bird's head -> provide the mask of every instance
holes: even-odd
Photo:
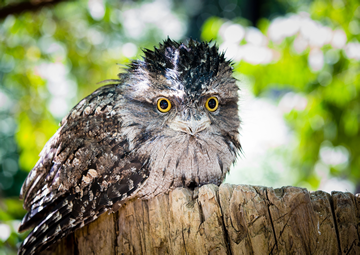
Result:
[[[191,40],[187,43],[178,43],[169,39],[152,51],[145,49],[143,61],[132,61],[129,71],[124,77],[125,81],[120,89],[127,100],[123,106],[126,114],[124,126],[132,127],[128,133],[134,147],[140,147],[139,151],[157,158],[156,163],[161,167],[167,167],[159,163],[159,157],[163,158],[164,164],[170,165],[172,160],[183,168],[194,168],[192,165],[202,163],[202,167],[210,168],[210,175],[216,175],[220,177],[209,178],[205,177],[195,182],[221,182],[240,149],[240,143],[238,139],[238,133],[240,122],[238,115],[238,88],[235,80],[232,76],[232,67],[231,62],[225,59],[223,53],[219,53],[217,47],[204,42],[198,42]],[[194,181],[192,177],[180,176],[190,181]],[[192,155],[185,159],[184,154]]]

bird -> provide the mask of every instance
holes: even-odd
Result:
[[[38,161],[25,180],[20,192],[20,198],[24,200],[24,208],[28,211],[19,227],[19,232],[33,228],[18,249],[18,255],[30,255],[40,252],[67,235],[97,219],[101,214],[115,212],[130,199],[150,199],[160,194],[167,193],[178,187],[193,189],[209,183],[220,185],[234,162],[242,150],[239,131],[241,121],[238,113],[239,89],[237,81],[233,76],[233,62],[226,59],[215,43],[198,41],[191,39],[184,42],[178,42],[167,38],[152,50],[144,49],[142,59],[132,60],[125,70],[108,84],[101,87],[83,99],[63,118],[57,131],[45,145],[39,156]]]

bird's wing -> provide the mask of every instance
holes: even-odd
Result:
[[[127,137],[122,135],[121,128],[122,118],[119,114],[123,100],[121,94],[117,92],[116,85],[109,85],[99,89],[83,100],[70,111],[69,115],[64,118],[61,126],[54,136],[48,141],[40,155],[40,159],[28,176],[23,185],[20,197],[24,199],[24,208],[29,211],[25,216],[19,228],[20,231],[35,227],[20,247],[19,254],[32,254],[44,249],[57,240],[92,221],[105,211],[112,210],[116,205],[134,192],[146,179],[148,175],[148,170],[144,160],[133,156],[129,151]]]

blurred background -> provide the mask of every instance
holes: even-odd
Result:
[[[190,38],[200,40],[213,40],[235,64],[235,73],[240,89],[240,113],[242,121],[241,140],[244,151],[225,182],[277,187],[292,185],[314,190],[360,192],[360,11],[358,0],[189,0],[182,1],[168,0],[143,1],[99,0],[66,1],[59,0],[34,1],[20,0],[0,0],[0,254],[15,254],[19,244],[27,233],[17,234],[17,226],[25,213],[18,195],[23,181],[38,159],[38,155],[46,142],[56,131],[61,120],[74,105],[101,85],[100,81],[117,77],[117,73],[132,59],[140,57],[144,48],[152,48],[168,37],[178,41]]]

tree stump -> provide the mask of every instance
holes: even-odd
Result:
[[[134,200],[129,202],[116,213],[103,215],[97,220],[63,239],[41,254],[75,254],[79,255],[100,254],[360,254],[360,194],[356,195],[335,191],[330,194],[322,191],[309,192],[305,189],[296,187],[284,187],[276,189],[259,186],[223,184],[219,187],[212,185],[206,185],[193,191],[185,188],[177,188],[168,194],[160,195],[150,200]]]

